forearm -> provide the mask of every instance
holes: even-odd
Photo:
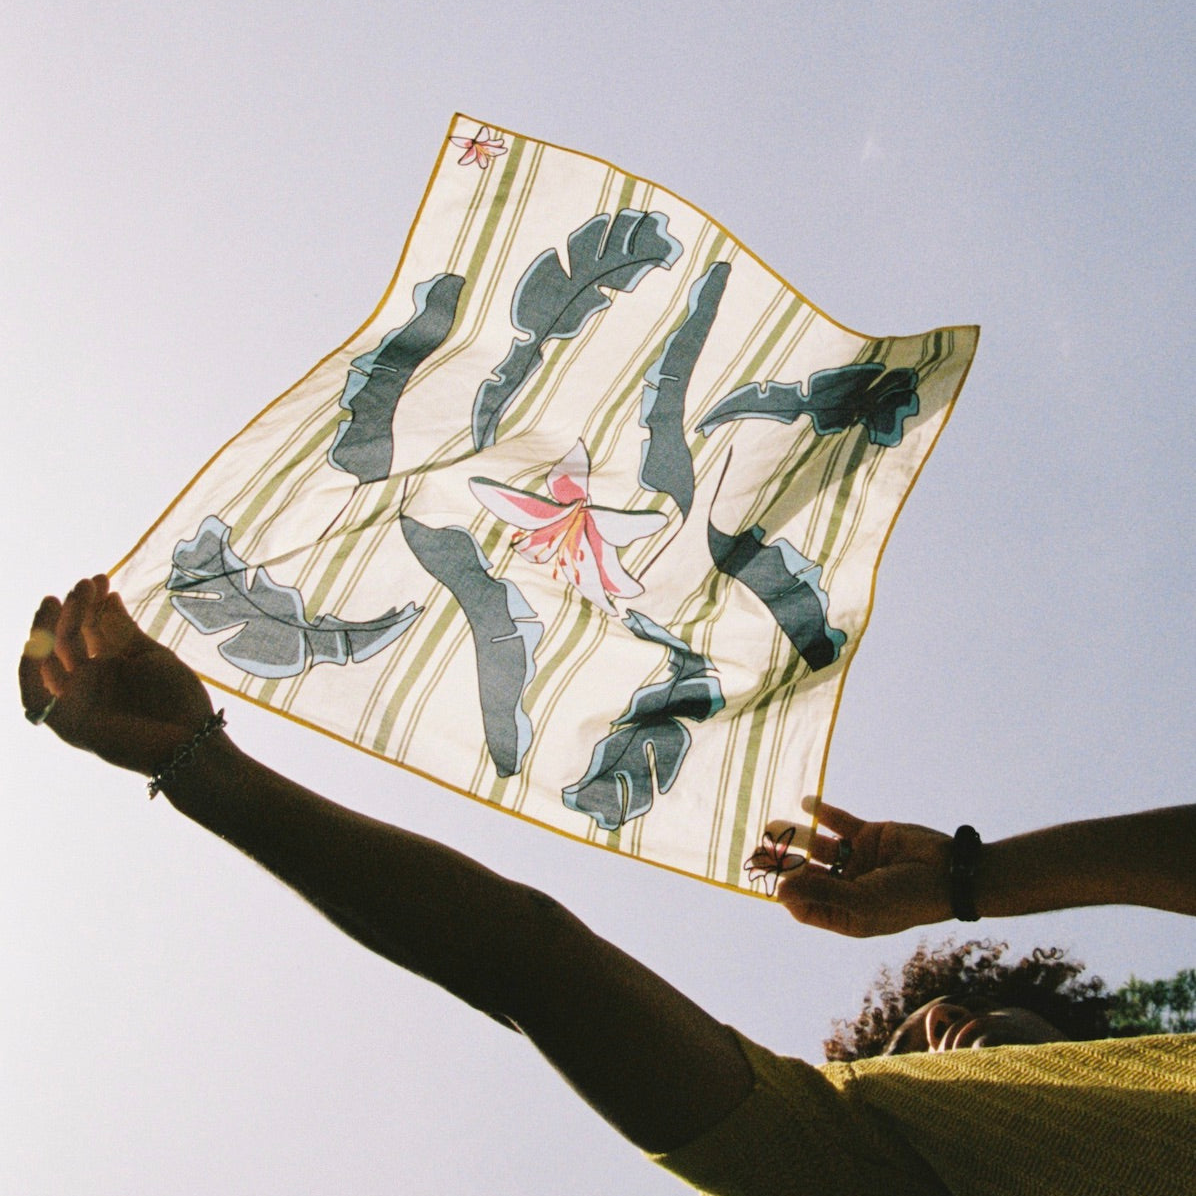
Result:
[[[751,1087],[751,1074],[730,1032],[655,974],[598,936],[556,902],[440,844],[346,809],[281,776],[240,752],[222,732],[204,736],[194,757],[162,783],[162,791],[178,810],[259,862],[357,940],[400,966],[427,977],[470,1004],[518,1025],[589,1102],[637,1144],[652,1151],[673,1148],[726,1115]],[[49,597],[39,606],[19,672],[24,710],[41,712],[54,700],[50,727],[66,741],[143,775],[160,767],[212,714],[211,702],[198,679],[177,657],[139,630],[102,575],[79,582],[64,603]],[[54,645],[51,655],[40,654],[34,637]]]
[[[729,1032],[658,976],[586,928],[576,917],[538,891],[504,878],[444,845],[348,810],[288,780],[243,754],[222,734],[206,742],[197,757],[163,791],[177,809],[262,864],[358,941],[400,966],[432,980],[475,1007],[516,1023],[572,1085],[613,1125],[644,1149],[665,1150],[684,1142],[725,1115],[751,1087],[750,1073]]]
[[[1055,826],[983,845],[972,884],[976,910],[981,917],[1014,916],[1087,905],[1131,904],[1196,915],[1196,806],[1189,805]],[[886,934],[946,920],[952,916],[950,835],[914,824],[865,821],[825,802],[820,813],[823,827],[810,848],[813,865],[788,873],[778,888],[779,898],[799,921],[857,937]],[[853,847],[838,875],[830,866],[840,859],[843,840]]]
[[[1188,805],[1065,824],[985,844],[976,878],[976,906],[983,917],[1018,915],[1079,906],[1106,904],[1137,905],[1196,915],[1196,806]]]
[[[178,810],[257,861],[358,941],[400,966],[429,978],[478,1008],[509,1014],[513,990],[518,990],[521,953],[531,950],[536,920],[543,913],[532,890],[504,878],[442,844],[347,809],[300,786],[242,753],[222,734],[205,743],[195,759],[162,792]]]

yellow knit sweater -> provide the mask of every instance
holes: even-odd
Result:
[[[700,1190],[720,1196],[874,1196],[1194,1196],[1196,1192],[1196,1034],[1075,1043],[998,1047],[936,1055],[920,1054],[813,1067],[799,1060],[779,1057],[741,1037],[741,1045],[756,1074],[755,1090],[734,1113],[696,1141],[654,1159]]]

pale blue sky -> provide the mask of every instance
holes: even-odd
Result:
[[[40,595],[116,562],[213,451],[367,317],[388,281],[453,111],[594,154],[659,181],[712,214],[832,317],[876,335],[978,321],[981,351],[953,418],[903,514],[881,568],[874,617],[844,694],[825,795],[865,815],[978,826],[987,838],[1073,817],[1191,799],[1192,762],[1193,434],[1186,363],[1196,296],[1192,260],[1194,18],[1187,4],[1017,4],[641,5],[214,3],[188,7],[19,0],[6,16],[0,180],[7,426],[4,623],[12,661]],[[341,938],[274,881],[117,774],[26,726],[12,695],[4,724],[3,999],[0,1189],[30,1196],[444,1194],[656,1194],[683,1190],[600,1124],[518,1038]],[[879,963],[899,964],[920,936],[854,943],[796,926],[780,910],[584,848],[458,798],[233,701],[231,727],[240,743],[338,800],[470,848],[495,868],[542,886],[721,1017],[773,1048],[815,1058],[831,1017],[851,1013]],[[1110,981],[1173,972],[1196,958],[1196,923],[1152,912],[1098,909],[979,926],[1018,945],[1068,944]]]

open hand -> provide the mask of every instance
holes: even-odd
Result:
[[[820,833],[815,836],[806,866],[785,874],[778,887],[778,899],[798,921],[854,937],[895,933],[914,926],[934,923],[951,917],[949,870],[952,837],[926,827],[894,822],[867,822],[824,802],[819,809]]]
[[[189,739],[212,712],[211,702],[196,674],[169,650],[138,629],[117,594],[110,592],[106,575],[79,581],[63,601],[48,596],[38,608],[19,668],[20,695],[27,714],[34,720],[50,706],[45,722],[65,743],[94,752],[109,763],[150,775],[169,761],[175,748]]]

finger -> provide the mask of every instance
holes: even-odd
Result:
[[[846,907],[853,904],[856,893],[854,885],[825,871],[803,869],[783,878],[778,891],[783,903],[797,905],[805,903],[827,904]]]
[[[40,677],[42,684],[48,695],[58,698],[64,694],[69,684],[70,674],[64,667],[56,654],[53,653],[40,663]]]
[[[857,929],[858,890],[850,883],[825,873],[803,870],[782,879],[778,887],[777,897],[795,919],[804,924],[853,936],[857,936],[868,932]]]
[[[92,597],[84,612],[80,629],[87,655],[93,658],[102,654],[102,634],[100,621],[103,608],[109,592],[109,582],[106,575],[100,574],[90,579],[92,588]]]
[[[40,603],[31,624],[30,636],[23,654],[37,660],[44,659],[52,649],[53,639],[61,608],[61,602],[54,596],[46,596]]]
[[[106,640],[113,651],[122,651],[138,638],[152,643],[151,638],[142,631],[127,610],[119,593],[112,593],[108,598],[105,606],[103,623]]]
[[[808,853],[811,860],[825,867],[845,863],[843,856],[845,838],[835,837],[819,834],[815,838],[811,844]]]
[[[787,906],[790,913],[796,920],[807,926],[853,937],[861,937],[854,929],[850,912],[836,906],[818,903],[807,903],[799,909],[791,904]]]
[[[820,825],[826,829],[841,837],[850,838],[858,834],[866,824],[864,820],[859,819],[841,808],[823,802],[818,809],[817,818]]]
[[[850,921],[850,910],[837,900],[826,900],[821,897],[822,890],[816,885],[797,885],[795,876],[782,879],[777,890],[777,901],[785,907],[793,918],[805,925],[845,933]]]
[[[81,630],[93,590],[91,580],[79,580],[68,594],[59,615],[55,636],[55,653],[65,669],[70,672],[86,659],[86,647]]]
[[[40,711],[45,706],[51,696],[42,679],[40,663],[53,654],[54,646],[54,633],[61,605],[56,598],[49,596],[44,598],[33,618],[29,637],[24,647],[18,668],[18,678],[22,703],[26,710]]]
[[[107,594],[102,604],[98,606],[91,634],[92,654],[96,657],[110,657],[122,654],[139,638],[148,639],[129,614],[119,594],[114,592]]]

